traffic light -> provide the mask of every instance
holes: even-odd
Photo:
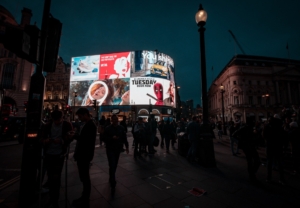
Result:
[[[48,72],[55,72],[56,66],[57,61],[58,57],[59,46],[62,28],[62,24],[59,20],[54,18],[51,15],[48,20],[48,30],[46,43],[45,50],[45,54],[43,71]]]

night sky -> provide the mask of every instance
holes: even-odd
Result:
[[[194,99],[194,105],[200,103],[201,90],[200,75],[200,52],[198,28],[195,21],[195,15],[201,2],[208,15],[205,36],[208,86],[234,55],[242,53],[227,30],[232,30],[247,55],[253,55],[288,58],[287,43],[289,47],[290,58],[300,60],[300,11],[300,0],[225,0],[190,0],[186,1],[180,0],[153,0],[149,1],[135,0],[89,0],[85,1],[73,0],[52,0],[51,14],[63,23],[63,29],[59,54],[66,63],[70,63],[71,57],[76,56],[125,51],[142,50],[157,50],[170,56],[174,59],[176,70],[176,81],[180,88],[181,100]],[[32,25],[35,21],[40,28],[44,1],[42,0],[1,0],[1,4],[13,14],[19,24],[21,19],[21,11],[23,7],[31,9],[33,13]]]

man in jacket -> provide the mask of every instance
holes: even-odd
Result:
[[[200,129],[200,125],[197,121],[197,117],[195,116],[194,115],[192,122],[189,123],[187,127],[187,131],[189,142],[190,140],[190,145],[191,145],[188,152],[187,157],[188,161],[191,162],[194,160],[195,160],[196,155],[198,146],[199,144],[201,131]]]
[[[118,124],[118,117],[114,114],[111,118],[113,123],[105,128],[104,137],[104,141],[106,144],[106,152],[108,160],[109,166],[109,180],[111,187],[111,193],[112,197],[114,196],[116,184],[116,180],[115,175],[117,167],[120,154],[123,148],[123,144],[125,144],[126,148],[126,152],[128,155],[129,151],[128,146],[127,136],[124,129],[121,125]]]
[[[284,178],[283,159],[283,150],[285,133],[282,127],[282,122],[278,114],[274,114],[274,118],[270,118],[269,124],[265,127],[263,134],[264,138],[266,141],[267,164],[268,175],[267,178],[267,182],[270,182],[272,179],[272,173],[273,163],[276,162],[278,163],[280,178],[279,183],[283,185],[285,184]]]
[[[77,110],[76,114],[81,122],[84,124],[80,126],[79,135],[76,135],[77,142],[74,154],[74,158],[77,163],[78,170],[80,179],[83,184],[83,189],[82,196],[78,199],[73,201],[73,206],[78,207],[85,207],[89,206],[89,201],[91,190],[91,184],[89,172],[90,163],[94,156],[95,143],[96,139],[97,131],[97,127],[94,122],[91,118],[89,112],[88,108],[81,108]]]
[[[71,123],[63,120],[63,112],[55,110],[51,113],[52,121],[43,126],[42,133],[42,142],[45,148],[45,166],[47,170],[50,197],[49,206],[50,204],[54,207],[58,207],[59,191],[61,183],[61,174],[64,162],[64,155],[66,154],[68,146],[72,140],[71,132],[73,129]]]
[[[246,157],[248,170],[250,182],[252,183],[256,183],[258,182],[256,178],[256,173],[258,170],[261,163],[260,160],[258,153],[256,149],[257,144],[256,144],[254,139],[253,138],[253,126],[251,126],[252,121],[249,121],[249,122],[234,132],[232,136],[236,138],[238,141],[238,145],[240,149],[242,149]]]

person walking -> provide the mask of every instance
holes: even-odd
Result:
[[[116,179],[115,175],[119,159],[120,154],[123,148],[124,143],[126,147],[126,152],[128,155],[129,151],[127,137],[125,130],[122,126],[118,124],[118,118],[115,114],[111,117],[112,121],[112,124],[106,127],[104,134],[104,141],[106,144],[106,153],[109,165],[109,180],[111,188],[111,196],[114,197],[116,185]]]
[[[258,153],[256,149],[256,145],[257,145],[253,139],[253,126],[251,126],[252,121],[248,121],[246,124],[234,132],[232,136],[238,139],[239,148],[242,149],[246,157],[248,170],[250,182],[256,184],[258,183],[256,176],[256,172],[257,172],[261,163],[260,160]]]
[[[189,162],[193,162],[195,159],[197,151],[197,148],[199,144],[200,138],[200,133],[201,135],[200,129],[200,125],[198,121],[196,116],[195,115],[192,119],[192,121],[188,124],[187,129],[188,138],[190,142],[190,147],[187,154],[187,159]]]
[[[141,157],[142,149],[142,142],[145,138],[146,134],[146,127],[144,123],[143,122],[143,118],[139,116],[138,121],[133,128],[134,130],[135,147],[134,152],[134,158]]]
[[[156,136],[157,127],[157,123],[155,119],[153,114],[151,115],[150,115],[148,123],[149,138],[148,149],[149,155],[153,155],[156,151],[154,148],[153,143]]]
[[[132,147],[134,147],[135,146],[136,136],[134,132],[135,125],[139,122],[137,121],[133,122],[132,121],[132,126],[131,131],[133,138]]]
[[[233,138],[233,134],[238,128],[239,130],[239,124],[236,123],[236,124],[232,121],[230,121],[230,125],[229,130],[230,141],[231,151],[233,156],[237,156],[238,153],[239,155],[238,141],[234,136]],[[236,150],[234,150],[234,144],[236,144]]]
[[[293,169],[293,174],[299,174],[300,170],[300,130],[298,125],[297,122],[291,122],[290,125],[289,139],[291,143],[292,147],[292,154],[294,170]]]
[[[120,123],[121,127],[122,125],[125,131],[126,134],[128,131],[127,123],[126,122],[126,118],[127,120],[126,116],[123,116],[123,119]]]
[[[171,125],[170,120],[167,120],[165,126],[164,124],[164,129],[163,133],[165,137],[166,149],[166,153],[169,153],[170,140],[171,142],[173,132],[174,132],[172,124]]]
[[[104,145],[103,144],[103,138],[102,140],[104,133],[105,125],[106,121],[105,120],[105,116],[102,116],[99,122],[99,131],[100,135],[99,133],[100,146]]]
[[[90,174],[89,173],[90,163],[93,159],[94,155],[95,144],[97,133],[97,126],[91,118],[89,112],[88,108],[79,108],[76,113],[79,120],[83,123],[80,128],[79,134],[74,137],[77,141],[74,154],[74,158],[77,163],[78,171],[80,179],[83,185],[83,189],[81,197],[72,202],[73,207],[88,207],[90,198],[91,188]]]
[[[266,141],[267,164],[267,177],[266,182],[271,182],[272,178],[272,171],[273,165],[274,163],[278,164],[279,171],[280,177],[279,183],[283,185],[285,184],[284,176],[283,161],[283,155],[284,137],[285,133],[282,127],[282,122],[278,114],[275,114],[273,118],[271,117],[269,122],[270,123],[265,126],[263,134],[264,138]]]
[[[161,120],[161,121],[158,127],[160,133],[161,139],[160,145],[162,149],[164,146],[164,142],[165,144],[164,140],[165,142],[164,127],[165,123],[164,120]]]
[[[59,193],[61,182],[61,175],[64,163],[64,155],[66,154],[68,146],[72,140],[73,132],[72,133],[73,128],[71,123],[63,120],[63,113],[55,109],[51,114],[52,120],[43,127],[42,132],[42,142],[45,148],[45,164],[47,172],[48,178],[49,191],[50,199],[47,205],[54,207],[58,207]]]

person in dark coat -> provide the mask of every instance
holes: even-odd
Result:
[[[235,131],[239,128],[239,124],[236,124],[232,121],[230,121],[229,133],[230,139],[230,143],[232,154],[233,156],[237,156],[238,153],[239,155],[238,140],[234,137],[232,136]],[[235,151],[234,149],[234,144],[235,142],[237,146],[236,149]]]
[[[139,116],[138,121],[134,126],[133,129],[135,142],[134,157],[134,158],[141,157],[142,149],[142,141],[145,139],[146,135],[146,127],[143,121],[143,118]]]
[[[290,124],[289,139],[291,143],[292,147],[292,156],[294,165],[294,169],[293,173],[296,174],[300,172],[300,130],[298,125],[297,122],[291,122]]]
[[[111,188],[111,193],[112,197],[114,196],[116,184],[116,180],[115,175],[117,167],[120,154],[123,148],[124,143],[126,147],[126,151],[127,155],[129,153],[127,137],[125,130],[122,126],[118,124],[118,118],[115,114],[111,117],[112,121],[112,124],[106,127],[104,134],[104,141],[106,144],[106,152],[109,165],[109,180]]]
[[[126,116],[123,116],[123,119],[120,123],[121,127],[122,125],[124,129],[127,134],[128,130],[126,120]]]
[[[164,146],[164,142],[165,138],[164,131],[164,127],[165,123],[164,120],[161,120],[160,124],[158,125],[158,129],[160,133],[161,139],[160,145],[162,149]]]
[[[256,149],[257,144],[256,144],[254,139],[253,138],[253,126],[251,126],[252,121],[250,121],[240,128],[234,132],[232,136],[236,138],[238,141],[239,148],[242,149],[246,157],[248,170],[250,182],[255,183],[257,183],[256,173],[258,170],[261,163],[260,160],[258,153]]]
[[[79,134],[74,138],[78,140],[77,141],[74,154],[74,158],[77,163],[78,171],[80,179],[83,184],[83,189],[81,197],[78,199],[73,201],[72,205],[75,207],[89,207],[89,202],[91,190],[91,184],[89,171],[90,163],[93,159],[94,155],[95,144],[97,133],[97,126],[91,118],[89,112],[88,108],[79,108],[76,113],[79,119],[84,124],[80,126]]]
[[[169,118],[166,122],[166,125],[165,123],[163,133],[165,137],[166,149],[166,153],[169,153],[169,150],[170,142],[174,133],[173,125],[171,124]]]
[[[267,164],[267,182],[270,182],[272,179],[272,168],[274,163],[277,163],[279,167],[280,180],[279,181],[283,186],[285,182],[284,179],[283,158],[284,134],[285,135],[284,131],[282,127],[282,122],[278,114],[274,114],[274,118],[270,118],[269,124],[266,125],[264,129],[263,136],[266,141]]]
[[[192,119],[192,121],[188,124],[187,129],[188,138],[190,143],[190,147],[188,152],[187,155],[187,160],[190,162],[194,161],[197,153],[197,148],[199,144],[200,140],[200,133],[201,135],[200,125],[198,121],[196,116],[195,115]]]
[[[49,203],[54,207],[58,207],[59,193],[61,182],[61,173],[63,168],[64,160],[64,155],[66,154],[68,146],[72,140],[73,131],[72,133],[73,128],[71,123],[63,120],[63,113],[55,109],[51,114],[52,120],[43,127],[42,132],[42,142],[45,148],[45,166],[47,171],[49,188],[50,199]]]
[[[102,140],[104,133],[105,125],[106,121],[105,120],[105,116],[102,116],[99,122],[100,133],[99,131],[100,135],[99,133],[100,146],[104,145],[103,144],[103,138]]]

